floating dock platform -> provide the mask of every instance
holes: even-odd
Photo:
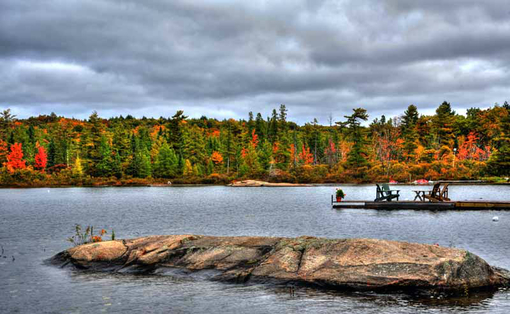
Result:
[[[383,201],[379,202],[369,201],[342,201],[340,202],[332,201],[332,207],[338,209],[345,209],[349,208],[366,209],[393,210],[400,210],[404,209],[409,210],[489,210],[510,210],[510,202],[488,201],[455,201],[435,202],[413,201]]]

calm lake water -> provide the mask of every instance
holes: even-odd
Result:
[[[245,235],[294,237],[304,235],[333,238],[377,238],[451,246],[466,249],[480,256],[493,265],[510,269],[510,211],[435,212],[402,210],[384,211],[352,209],[344,210],[332,210],[329,201],[336,187],[262,188],[208,187],[181,187],[18,189],[0,189],[0,244],[3,251],[0,261],[0,313],[92,313],[105,312],[118,313],[128,311],[147,313],[325,313],[352,312],[375,313],[448,313],[452,312],[473,313],[510,313],[510,291],[500,291],[493,294],[479,294],[447,300],[419,299],[404,295],[389,295],[369,293],[345,293],[298,287],[294,297],[283,287],[256,285],[239,285],[220,283],[194,277],[144,276],[78,272],[45,265],[45,260],[70,246],[66,239],[74,233],[74,224],[89,225],[115,231],[118,239],[151,235],[191,233],[195,234],[235,236]],[[455,200],[473,199],[473,193],[492,200],[510,200],[510,186],[450,186],[450,197]],[[342,186],[349,199],[374,199],[376,187],[371,186]],[[412,199],[414,186],[400,186],[402,199]],[[492,216],[499,216],[499,222],[492,222]]]

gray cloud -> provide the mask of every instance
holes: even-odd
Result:
[[[423,112],[430,113],[444,100],[449,100],[458,112],[473,106],[486,107],[506,100],[510,84],[510,4],[503,0],[414,1],[392,0],[363,2],[355,1],[255,1],[241,2],[229,0],[216,1],[154,0],[147,1],[3,0],[0,7],[0,107],[9,107],[21,117],[52,112],[83,118],[96,109],[103,116],[126,114],[153,116],[171,116],[178,108],[195,117],[205,115],[218,118],[247,116],[249,110],[267,115],[282,102],[288,106],[290,119],[302,123],[318,118],[324,125],[331,113],[337,121],[354,107],[362,106],[368,109],[371,117],[399,115],[412,102]]]

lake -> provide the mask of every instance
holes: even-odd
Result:
[[[151,235],[176,234],[274,236],[295,237],[305,235],[332,238],[376,238],[442,245],[466,249],[482,257],[492,265],[510,269],[510,211],[414,211],[410,210],[384,211],[353,209],[336,210],[331,208],[330,197],[336,189],[332,186],[260,188],[237,188],[221,186],[199,186],[193,187],[60,188],[24,189],[0,189],[0,244],[3,251],[0,261],[0,313],[113,313],[129,311],[147,313],[336,313],[344,311],[370,313],[452,313],[510,313],[510,292],[482,293],[451,299],[423,299],[399,294],[347,293],[298,287],[293,297],[285,287],[252,284],[238,285],[213,282],[198,276],[182,277],[95,273],[85,273],[46,265],[44,261],[72,245],[65,240],[74,234],[74,224],[91,225],[98,229],[115,230],[117,238],[130,238]],[[497,200],[510,200],[510,186],[470,186],[450,185],[450,198],[454,200],[469,200],[474,191],[484,199]],[[347,200],[362,199],[374,199],[375,185],[342,185]],[[402,200],[413,199],[415,186],[399,186]],[[499,216],[499,222],[492,222],[493,216]]]

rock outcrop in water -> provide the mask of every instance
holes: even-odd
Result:
[[[371,239],[327,239],[310,237],[288,238],[258,237],[222,237],[187,235],[169,235],[144,237],[135,239],[108,241],[83,245],[72,248],[58,254],[52,258],[52,262],[61,265],[74,266],[81,269],[104,270],[118,272],[152,272],[162,268],[178,268],[194,271],[213,269],[218,271],[214,279],[239,283],[248,281],[310,284],[329,288],[362,290],[439,291],[452,292],[472,289],[491,288],[508,285],[510,276],[507,271],[490,266],[482,258],[463,250],[430,245]]]
[[[272,183],[264,181],[254,180],[244,180],[240,181],[235,181],[230,184],[230,186],[237,187],[297,187],[310,186],[309,184],[295,183]]]

